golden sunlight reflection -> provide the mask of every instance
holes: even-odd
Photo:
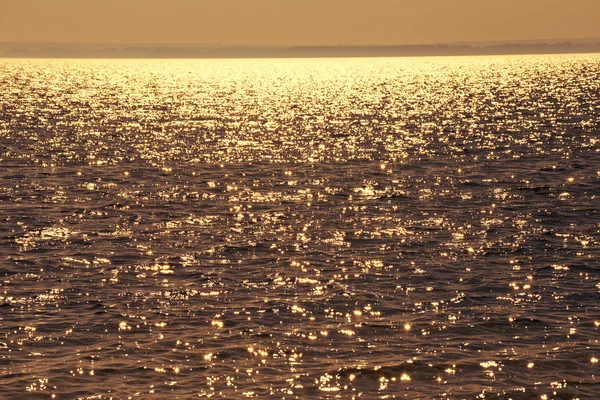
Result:
[[[376,59],[203,60],[0,60],[0,223],[0,310],[0,371],[9,384],[0,386],[0,397],[80,398],[376,398],[593,397],[598,371],[598,250],[600,243],[598,149],[598,55]]]

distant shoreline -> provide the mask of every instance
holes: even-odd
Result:
[[[164,45],[130,45],[86,44],[0,43],[0,58],[100,58],[113,59],[117,58],[162,59],[258,58],[331,58],[354,57],[393,57],[511,55],[543,54],[600,53],[600,39],[577,42],[567,41],[547,43],[525,42],[490,44],[448,44],[426,45],[376,46],[310,46],[266,47],[187,45],[180,46]]]

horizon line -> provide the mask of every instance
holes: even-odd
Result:
[[[600,53],[600,39],[555,39],[543,41],[480,42],[424,44],[386,45],[296,45],[292,46],[232,45],[215,45],[191,44],[185,45],[163,44],[69,43],[20,43],[0,42],[0,58],[136,58],[143,59],[160,58],[190,59],[223,58],[311,58],[386,57],[441,56],[554,54],[585,53]]]

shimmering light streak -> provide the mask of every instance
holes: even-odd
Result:
[[[598,363],[599,243],[600,150],[599,55],[563,56],[385,59],[145,61],[115,60],[5,60],[0,63],[0,371],[7,384],[0,384],[0,397],[82,398],[336,398],[449,398],[504,397],[594,398]]]

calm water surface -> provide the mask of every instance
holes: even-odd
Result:
[[[600,55],[377,59],[264,60],[0,60],[0,399],[216,398],[425,399],[489,398],[546,399],[597,398],[600,381]]]

